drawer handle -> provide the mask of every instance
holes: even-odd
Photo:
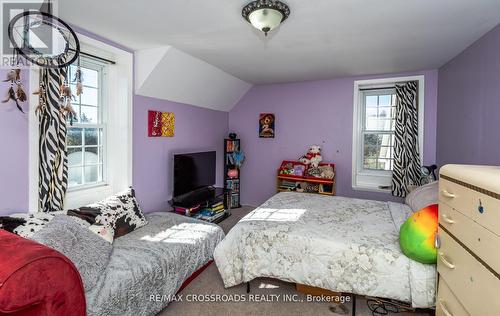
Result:
[[[449,312],[443,299],[439,299],[439,303],[442,310],[446,316],[453,316],[453,314]]]
[[[445,222],[450,224],[454,224],[456,222],[453,220],[445,214],[442,214],[442,217]]]
[[[447,197],[448,198],[454,198],[456,197],[455,194],[451,193],[446,190],[442,190],[441,192],[443,196]]]
[[[446,259],[445,255],[441,252],[439,252],[439,257],[442,263],[447,267],[451,269],[454,269],[455,267],[455,265],[451,263]]]

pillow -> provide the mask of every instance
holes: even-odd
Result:
[[[422,209],[412,214],[400,228],[400,246],[403,253],[409,258],[419,262],[429,264],[436,263],[437,257],[437,251],[435,247],[435,238],[438,227],[438,204],[433,204]]]
[[[439,188],[438,187],[438,181],[434,181],[434,182],[418,187],[409,193],[406,197],[405,202],[414,212],[419,210],[429,205],[436,204],[438,203]]]
[[[91,228],[102,237],[112,243],[113,238],[117,238],[147,224],[147,222],[139,206],[135,197],[135,191],[131,188],[126,190],[97,203],[88,205],[80,208],[68,211],[68,215],[78,217],[85,220],[92,225]]]
[[[54,218],[54,213],[45,213],[40,212],[36,213],[25,213],[13,214],[9,216],[0,216],[0,228],[25,238],[29,238],[30,237],[48,223]]]
[[[88,229],[83,227],[68,216],[64,215],[58,215],[41,229],[34,234],[31,239],[59,251],[73,262],[78,270],[82,279],[84,286],[86,292],[92,289],[97,283],[98,279],[108,264],[112,249],[112,245],[97,236]]]
[[[86,222],[90,230],[105,240],[109,243],[112,243],[114,239],[114,225],[113,221],[116,220],[110,215],[116,213],[118,206],[115,206],[107,204],[96,203],[73,210],[68,210],[67,214],[72,217]],[[100,214],[105,214],[109,216],[103,216]]]
[[[129,188],[129,189],[117,194],[113,197],[119,200],[122,204],[124,211],[121,215],[117,217],[115,229],[115,238],[128,234],[136,229],[146,225],[147,221],[136,199],[135,195],[135,191],[133,188]]]

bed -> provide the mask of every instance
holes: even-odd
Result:
[[[222,229],[216,225],[167,212],[145,214],[148,224],[114,241],[110,260],[96,287],[87,293],[87,315],[154,315],[161,311],[169,302],[171,297],[179,291],[185,281],[211,261],[214,248],[224,237]]]
[[[214,251],[214,259],[226,288],[261,277],[268,277],[330,290],[368,296],[388,298],[410,303],[416,308],[428,308],[434,306],[436,277],[436,265],[421,264],[404,256],[399,247],[399,228],[413,211],[405,204],[289,192],[279,193],[243,218],[227,235]]]

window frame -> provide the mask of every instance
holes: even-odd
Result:
[[[83,184],[71,187],[68,186],[67,192],[73,192],[108,185],[108,166],[109,160],[107,159],[108,143],[107,131],[108,123],[107,121],[109,117],[109,99],[107,93],[107,89],[110,85],[107,83],[108,77],[107,70],[108,64],[82,56],[81,59],[80,65],[85,68],[98,71],[98,123],[88,124],[74,122],[72,127],[68,124],[67,129],[74,128],[79,128],[83,129],[90,128],[102,129],[102,137],[101,144],[96,146],[97,148],[102,147],[102,181],[87,184]],[[84,156],[85,142],[85,136],[83,136],[82,143],[82,153]],[[81,108],[78,114],[78,120],[80,120]],[[84,94],[86,87],[84,81],[83,83]],[[85,163],[80,167],[85,168]],[[83,183],[84,181],[84,175],[82,175]],[[81,98],[79,104],[81,107]]]
[[[374,134],[395,135],[394,131],[372,130],[366,129],[366,114],[367,108],[365,100],[366,100],[366,96],[374,95],[378,96],[384,93],[384,91],[386,96],[390,91],[391,95],[395,92],[395,87],[390,87],[386,88],[378,88],[372,90],[368,90],[360,91],[361,95],[360,102],[361,102],[360,106],[362,114],[362,122],[360,122],[360,148],[361,152],[357,167],[360,172],[364,174],[368,174],[372,172],[381,173],[387,174],[388,176],[393,174],[389,170],[366,169],[364,166],[364,156],[365,152],[364,139],[365,134]]]
[[[366,92],[361,90],[373,89],[384,90],[394,89],[395,84],[402,82],[413,81],[418,81],[419,136],[419,149],[421,160],[423,161],[424,118],[425,75],[417,76],[399,77],[378,79],[358,80],[354,82],[353,122],[352,173],[352,188],[355,190],[369,191],[385,193],[390,193],[390,186],[392,178],[392,171],[367,169],[364,169],[363,159],[364,149],[363,147],[364,143],[363,139],[366,119],[366,111],[364,99]]]

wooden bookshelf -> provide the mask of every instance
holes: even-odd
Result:
[[[277,180],[277,192],[298,192],[318,194],[332,196],[336,195],[336,176],[332,179],[325,179],[321,178],[309,177],[304,176],[302,177],[291,175],[286,175],[280,174],[280,171],[278,169]],[[335,173],[335,167],[334,170]]]

